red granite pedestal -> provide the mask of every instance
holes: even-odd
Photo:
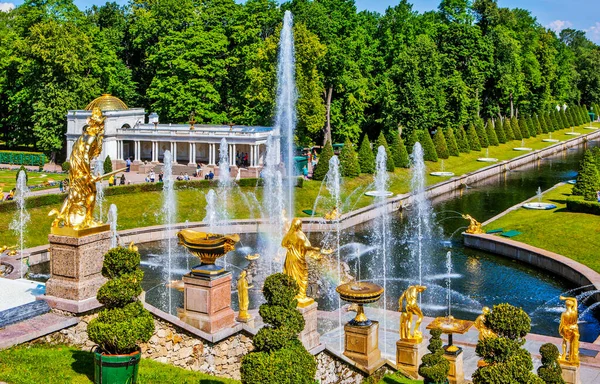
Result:
[[[378,346],[378,333],[379,323],[373,320],[369,326],[358,326],[347,324],[344,326],[345,336],[345,349],[343,354],[365,368],[370,372],[372,372],[383,364],[384,360],[381,356],[381,352]]]
[[[305,326],[301,333],[297,336],[308,351],[320,345],[320,337],[317,328],[317,304],[318,303],[314,302],[309,305],[305,307],[297,307],[297,310],[301,313],[304,318],[305,322]]]
[[[213,334],[223,329],[231,327],[235,325],[234,318],[235,314],[231,307],[231,284],[232,276],[231,272],[226,272],[216,276],[196,276],[189,273],[183,276],[184,286],[184,309],[178,308],[178,317],[183,321],[205,332]]]

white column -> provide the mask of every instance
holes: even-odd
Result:
[[[173,164],[177,163],[177,142],[173,142],[172,145],[173,149],[172,154],[172,158]]]
[[[189,148],[188,152],[189,158],[189,164],[193,164],[194,163],[193,154],[193,143],[189,143],[188,148]]]
[[[119,155],[121,160],[125,160],[124,157],[124,144],[123,140],[120,140],[119,143]]]
[[[134,144],[134,161],[140,161],[140,143],[139,141],[135,141]]]
[[[254,149],[255,145],[250,145],[250,151],[249,155],[250,167],[253,167],[254,165]]]

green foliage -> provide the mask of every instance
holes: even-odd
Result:
[[[562,370],[558,362],[559,352],[557,347],[551,343],[546,343],[541,346],[539,351],[540,351],[542,365],[537,370],[539,378],[542,379],[545,384],[566,384],[562,376]]]
[[[531,137],[537,137],[537,129],[531,117],[529,117],[525,119],[528,131],[529,131]]]
[[[515,139],[514,136],[510,123],[510,119],[507,117],[505,117],[502,122],[502,126],[505,134],[506,142],[509,142]]]
[[[19,174],[22,172],[26,173],[25,174],[25,180],[27,185],[28,179],[28,172],[26,168],[22,165],[21,165],[15,174],[15,178],[17,182],[18,180]]]
[[[504,129],[503,123],[499,118],[497,121],[496,119],[494,126],[498,143],[499,144],[503,144],[507,142],[506,133]]]
[[[415,144],[419,141],[419,136],[421,131],[417,130],[413,130],[407,138],[406,142],[405,142],[407,149],[408,154],[412,154],[413,148]]]
[[[565,110],[561,110],[560,112],[560,116],[562,124],[562,129],[565,129],[571,127],[571,124],[569,120]]]
[[[572,212],[583,213],[591,214],[600,216],[600,203],[596,201],[590,201],[582,200],[574,198],[568,198],[566,202],[566,206],[568,211]]]
[[[107,155],[104,161],[103,166],[103,170],[104,174],[107,174],[113,171],[112,164],[112,160],[111,162],[110,156]]]
[[[419,131],[418,137],[423,149],[423,156],[425,161],[429,161],[436,162],[438,161],[438,156],[434,144],[428,131]]]
[[[68,172],[70,169],[70,162],[68,161],[64,161],[61,166],[61,167],[64,172]]]
[[[573,194],[583,196],[584,200],[591,201],[596,201],[596,192],[600,190],[600,175],[598,171],[595,158],[591,150],[587,150],[580,164],[580,169],[577,177],[577,181],[573,188]]]
[[[399,134],[393,135],[393,140],[391,144],[390,149],[392,151],[394,159],[394,166],[401,168],[410,168],[410,161],[408,153],[405,145],[402,138]]]
[[[44,164],[47,163],[47,158],[43,153],[35,152],[13,151],[0,151],[0,164],[29,165],[37,165],[43,167]]]
[[[499,304],[494,306],[492,311],[486,316],[486,325],[499,336],[514,340],[521,341],[530,330],[531,328],[531,320],[527,314],[520,308],[515,307],[509,304]]]
[[[520,118],[518,121],[520,132],[523,139],[526,139],[530,137],[530,134],[528,126],[525,118]]]
[[[466,133],[470,149],[470,150],[475,151],[479,151],[483,148],[482,147],[479,140],[478,134],[473,124],[470,124],[467,132]]]
[[[316,373],[316,363],[313,356],[309,354],[296,336],[304,329],[304,319],[296,308],[297,302],[295,298],[299,288],[293,278],[282,273],[278,273],[268,276],[262,289],[267,303],[260,305],[259,313],[267,325],[260,329],[252,341],[256,350],[243,357],[240,370],[242,383],[246,384],[307,383],[314,383],[314,377]]]
[[[447,145],[444,134],[441,128],[438,128],[435,134],[434,133],[433,141],[435,146],[435,150],[437,154],[437,157],[441,159],[448,159],[449,157],[449,153]]]
[[[378,152],[378,148],[382,145],[385,149],[386,155],[386,168],[388,172],[394,172],[395,167],[394,163],[394,159],[386,141],[385,137],[381,131],[380,133],[374,147],[373,146],[373,151],[376,158]]]
[[[543,133],[548,133],[548,129],[546,125],[545,119],[543,113],[540,117],[540,115],[536,115],[535,118],[536,123],[539,128],[538,129],[538,134]]]
[[[361,173],[372,174],[375,172],[375,157],[373,154],[367,134],[362,139],[358,154],[358,157]]]
[[[430,330],[431,336],[428,348],[430,352],[422,357],[422,362],[419,366],[418,371],[421,376],[433,383],[443,383],[446,381],[450,367],[449,361],[443,356],[444,352],[442,345],[442,341],[440,337],[442,332],[438,329],[434,329]]]
[[[142,292],[141,282],[145,273],[139,268],[140,256],[138,252],[120,247],[109,250],[105,257],[102,272],[103,276],[109,279],[99,290],[97,296],[98,301],[106,307],[99,314],[97,318],[91,320],[88,325],[87,330],[90,340],[99,345],[102,351],[111,354],[125,354],[137,351],[139,343],[148,342],[154,331],[154,322],[152,317],[137,298]]]
[[[329,162],[331,158],[334,154],[333,148],[331,142],[327,141],[324,146],[322,150],[318,159],[318,162],[313,172],[312,176],[313,180],[322,181],[325,177],[329,169]]]
[[[489,141],[485,127],[483,119],[477,118],[475,121],[475,127],[481,148],[488,148],[490,144]]]
[[[340,152],[340,167],[341,175],[345,177],[357,177],[360,173],[360,168],[358,159],[358,155],[354,149],[353,145],[350,139],[346,139],[346,140],[342,149]]]
[[[456,139],[458,149],[460,153],[470,153],[471,148],[470,147],[469,141],[467,137],[467,133],[465,131],[463,126],[459,126],[456,131]]]
[[[499,142],[498,138],[496,134],[494,125],[491,119],[488,119],[488,120],[485,127],[486,131],[486,135],[488,139],[488,142],[489,146],[498,146]]]
[[[454,134],[454,130],[452,127],[448,127],[444,131],[443,130],[446,141],[448,149],[449,155],[452,156],[459,156],[459,151],[457,142]]]
[[[522,140],[523,138],[521,132],[519,123],[516,117],[512,117],[510,122],[512,131],[513,132],[513,136],[515,140]]]

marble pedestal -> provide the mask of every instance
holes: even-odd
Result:
[[[408,374],[415,379],[419,379],[421,378],[418,373],[418,368],[421,362],[422,357],[427,351],[425,343],[421,342],[417,343],[410,341],[398,340],[396,344],[397,345],[396,354],[396,368]]]
[[[450,369],[448,375],[448,379],[450,384],[461,384],[465,383],[464,374],[463,360],[463,356],[462,349],[458,349],[457,353],[448,354],[450,353],[444,353],[444,357],[450,362]]]
[[[344,355],[361,365],[369,371],[373,370],[384,360],[381,356],[381,352],[378,346],[378,331],[379,325],[377,321],[372,321],[372,324],[368,326],[356,326],[348,324],[344,325],[345,337],[345,342]]]
[[[98,290],[106,280],[101,274],[104,254],[110,249],[110,231],[106,231],[79,237],[50,234],[48,237],[50,245],[51,263],[51,276],[46,285],[46,295],[40,298],[47,300],[51,307],[76,313],[84,312],[99,306],[95,298]]]
[[[231,284],[232,276],[231,272],[226,272],[217,276],[194,276],[189,273],[183,276],[184,288],[184,309],[178,308],[178,317],[183,321],[203,331],[211,334],[232,326],[236,323],[234,321],[235,314],[231,307]]]
[[[297,310],[301,313],[304,318],[305,322],[305,326],[303,331],[297,336],[308,351],[320,345],[320,339],[319,334],[317,330],[317,303],[313,301],[313,303],[305,307],[297,307]]]
[[[573,365],[561,363],[560,364],[562,371],[562,377],[566,384],[581,384],[580,369],[579,365]]]

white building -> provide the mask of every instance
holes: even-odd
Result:
[[[119,98],[105,94],[90,102],[85,110],[67,111],[67,158],[70,156],[73,144],[81,134],[91,113],[92,108],[98,106],[106,117],[102,159],[109,155],[115,166],[122,166],[127,158],[131,159],[134,166],[144,163],[161,163],[166,150],[170,150],[174,157],[174,163],[195,166],[198,162],[212,167],[218,163],[220,142],[225,137],[229,151],[229,164],[235,165],[235,156],[239,153],[247,153],[250,168],[262,166],[267,139],[271,134],[278,136],[272,127],[253,127],[247,126],[175,124],[146,123],[146,111],[142,108],[128,108]]]

